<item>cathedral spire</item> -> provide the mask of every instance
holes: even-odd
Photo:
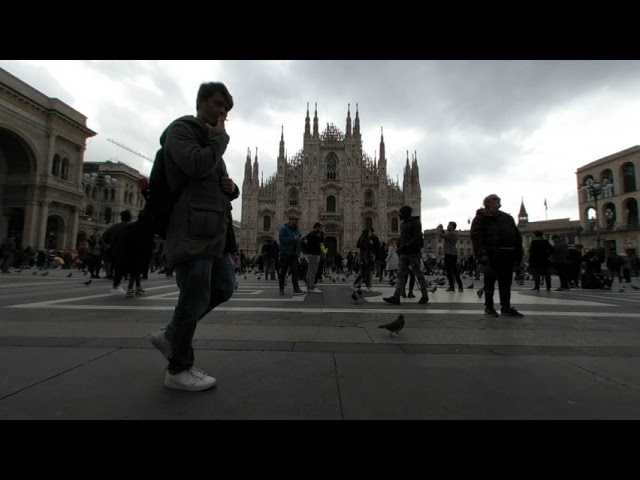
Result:
[[[245,172],[243,181],[243,185],[247,185],[246,184],[251,182],[252,178],[251,156],[250,148],[248,146],[247,151],[247,155],[245,165]],[[243,191],[245,190],[243,186]]]
[[[354,129],[353,133],[356,138],[360,138],[360,123],[358,107],[358,103],[356,103],[356,113],[354,125]]]
[[[284,158],[285,154],[285,147],[283,126],[281,126],[281,138],[279,148],[279,156],[280,158]]]
[[[256,148],[255,154],[255,158],[253,166],[253,182],[255,185],[259,185],[258,175],[259,175],[258,153],[258,147],[254,147]]]
[[[379,160],[380,172],[380,176],[382,182],[383,180],[386,184],[386,161],[385,146],[383,132],[383,128],[381,125],[381,131],[380,148],[379,146],[380,154]]]
[[[350,104],[348,104],[348,110],[346,124],[346,138],[351,138],[352,134],[352,125],[350,113]]]
[[[315,110],[313,124],[313,138],[317,140],[318,138],[319,140],[318,122],[317,111],[317,101],[315,104]]]
[[[411,169],[411,179],[412,185],[414,189],[414,192],[421,192],[419,170],[417,159],[417,151],[414,151],[414,158],[413,163]]]
[[[310,125],[309,108],[309,104],[307,101],[307,108],[305,122],[305,127],[304,138],[306,139],[310,138],[311,134],[310,129]]]

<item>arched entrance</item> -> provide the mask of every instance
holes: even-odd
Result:
[[[35,157],[32,148],[16,133],[11,130],[0,127],[0,237],[14,236],[18,246],[23,247],[25,223],[25,206],[29,189],[24,187],[33,182],[32,176],[36,169]]]
[[[53,250],[62,249],[62,242],[65,229],[65,223],[63,218],[57,215],[48,216],[47,222],[45,242],[46,248],[48,250]]]

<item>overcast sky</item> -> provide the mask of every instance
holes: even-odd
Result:
[[[545,220],[545,197],[548,205],[547,218],[578,218],[575,169],[595,160],[639,144],[640,95],[640,61],[417,61],[317,61],[155,61],[38,61],[0,60],[0,66],[49,97],[56,97],[88,117],[87,126],[99,134],[88,141],[85,161],[119,160],[149,175],[151,163],[106,140],[111,138],[153,158],[161,132],[175,117],[195,113],[195,98],[200,82],[223,81],[235,99],[227,127],[231,140],[224,157],[231,177],[241,186],[247,149],[258,150],[259,165],[265,180],[275,172],[282,125],[289,158],[302,148],[306,106],[317,103],[320,131],[333,122],[344,134],[348,104],[359,106],[364,150],[372,158],[379,149],[380,130],[383,126],[389,177],[402,181],[407,152],[417,151],[422,191],[422,222],[425,229],[453,220],[464,230],[487,194],[496,193],[502,197],[502,209],[516,217],[523,197],[530,221]],[[240,218],[242,196],[234,202],[235,218]]]

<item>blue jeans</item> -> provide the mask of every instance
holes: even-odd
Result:
[[[194,355],[192,343],[198,321],[220,304],[228,300],[233,294],[235,287],[235,276],[233,262],[230,255],[227,254],[218,259],[201,258],[185,261],[175,265],[176,278],[180,293],[171,323],[167,327],[165,335],[171,344],[172,349],[168,369],[172,375],[191,368],[194,362]]]

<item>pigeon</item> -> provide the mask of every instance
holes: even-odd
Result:
[[[397,319],[390,323],[389,324],[381,325],[377,328],[383,328],[387,329],[390,333],[390,336],[393,336],[393,332],[394,333],[400,334],[400,329],[401,331],[404,326],[405,322],[404,317],[403,315],[399,315]]]
[[[49,271],[48,270],[46,271],[45,272],[41,274],[41,276],[45,276],[49,274]]]
[[[635,286],[635,285],[632,284],[630,285],[632,289],[636,290],[640,289],[640,287]]]
[[[72,272],[71,272],[67,275],[67,279],[68,278],[72,277]]]
[[[359,298],[355,291],[354,291],[351,296],[351,297],[356,303],[358,302],[358,298]]]
[[[83,285],[87,286],[91,284],[92,283],[92,279],[87,280],[89,281],[83,282]]]
[[[261,275],[257,277],[257,280],[260,280],[261,279]]]
[[[429,292],[434,293],[437,291],[437,285],[435,285],[432,289],[428,289]]]
[[[14,271],[17,273],[19,273],[24,269],[19,269]]]
[[[34,271],[32,275],[37,275],[37,271]]]
[[[83,274],[85,276],[89,273],[86,271],[84,271]]]
[[[358,296],[362,296],[363,294],[361,289],[359,287],[356,291],[356,292]]]
[[[625,292],[624,288],[623,288],[619,290],[619,293],[624,293]]]
[[[465,288],[472,289],[474,288],[474,283],[472,283],[467,287]]]
[[[478,297],[481,298],[484,293],[484,289],[482,288],[481,288],[476,292]]]
[[[235,286],[235,290],[238,290],[238,284],[236,281]]]
[[[332,278],[332,282],[335,283],[336,283],[336,279],[334,278]]]

